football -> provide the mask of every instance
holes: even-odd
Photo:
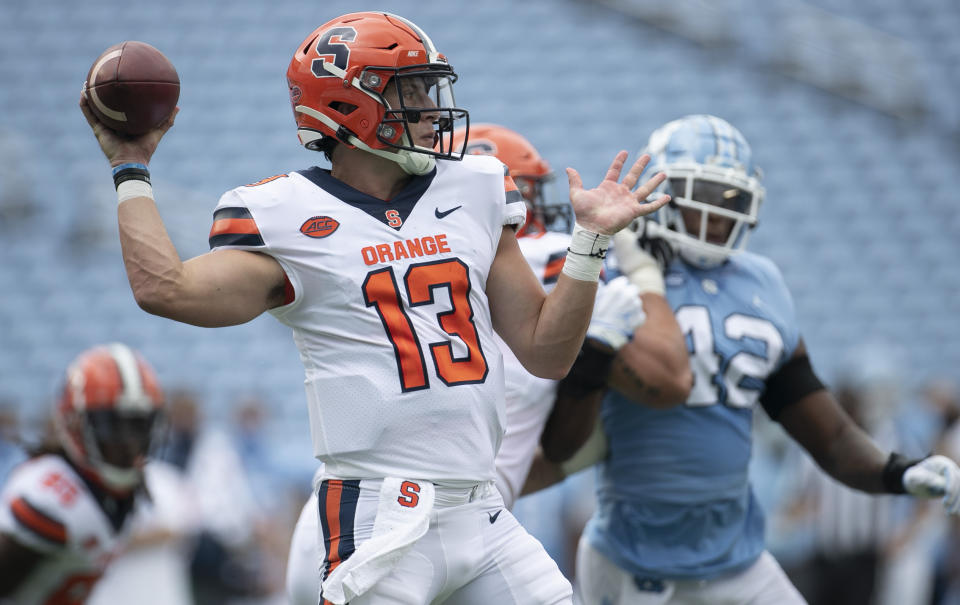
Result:
[[[98,118],[111,129],[130,135],[140,135],[156,127],[169,117],[175,108],[179,98],[180,82],[175,68],[163,53],[147,43],[136,41],[125,41],[107,48],[93,63],[84,85],[84,94],[91,109]]]

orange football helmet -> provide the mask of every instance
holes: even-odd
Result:
[[[67,370],[65,383],[60,400],[54,411],[54,423],[61,443],[69,459],[87,476],[112,492],[127,493],[142,483],[142,472],[157,420],[163,406],[163,396],[153,369],[139,354],[123,344],[113,343],[86,350],[72,361]]]
[[[459,160],[463,152],[453,147],[451,140],[455,122],[462,119],[469,125],[468,111],[455,107],[452,86],[458,76],[426,34],[412,22],[396,15],[382,12],[360,12],[344,15],[319,27],[307,37],[294,54],[287,71],[289,91],[301,143],[308,148],[316,150],[324,139],[329,138],[395,161],[409,174],[425,174],[434,168],[436,157]],[[410,135],[410,125],[423,119],[432,119],[435,131],[433,148],[415,144]],[[399,107],[391,107],[383,94],[390,83],[396,85]]]
[[[454,133],[453,142],[454,147],[465,146],[464,152],[468,154],[493,155],[506,165],[510,174],[527,203],[527,220],[517,236],[531,236],[550,230],[569,232],[573,225],[572,207],[567,203],[559,204],[548,201],[546,187],[554,178],[550,165],[527,139],[515,131],[496,124],[477,124],[469,128],[469,133],[464,129],[459,129]]]

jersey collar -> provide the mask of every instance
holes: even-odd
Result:
[[[394,210],[399,214],[400,224],[394,228],[398,230],[405,222],[410,213],[420,199],[426,192],[436,175],[436,168],[424,175],[412,177],[397,196],[388,201],[381,200],[365,193],[361,192],[333,177],[329,169],[323,169],[316,166],[306,170],[298,171],[298,173],[331,195],[356,208],[363,211],[380,222],[392,226],[385,214],[386,209]]]

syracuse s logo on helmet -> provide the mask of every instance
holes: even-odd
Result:
[[[357,31],[352,27],[337,27],[324,32],[317,41],[315,49],[319,57],[311,62],[311,71],[317,78],[330,77],[337,77],[335,73],[328,73],[323,64],[331,59],[330,63],[343,72],[349,65],[350,47],[344,43],[356,40]]]
[[[315,216],[306,220],[300,227],[300,232],[309,237],[314,238],[324,238],[334,233],[340,225],[338,221],[328,216]]]

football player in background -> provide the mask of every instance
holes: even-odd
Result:
[[[559,278],[573,227],[572,209],[569,204],[553,202],[548,194],[548,185],[554,176],[548,163],[528,140],[517,132],[495,124],[470,125],[470,139],[465,148],[465,154],[492,155],[504,163],[524,199],[527,210],[526,222],[516,235],[524,257],[547,291],[553,288]],[[510,510],[520,492],[554,401],[557,381],[534,376],[523,367],[503,341],[498,336],[496,340],[504,359],[506,424],[505,433],[496,457],[496,486],[503,498],[505,508]],[[624,278],[599,286],[594,310],[580,356],[598,355],[611,356],[624,345],[644,322],[643,308],[629,299],[639,296],[639,290]],[[319,511],[315,490],[302,509],[291,541],[287,567],[287,593],[293,603],[307,605],[315,603],[319,588],[318,551]],[[454,146],[462,145],[467,136],[466,128],[454,132]],[[653,320],[675,325],[671,310],[664,304],[666,316]]]
[[[323,599],[339,604],[487,600],[502,603],[569,603],[571,587],[542,548],[511,516],[494,486],[494,459],[503,431],[503,364],[493,336],[496,331],[531,373],[557,379],[567,374],[583,343],[609,238],[636,218],[662,207],[668,197],[646,203],[662,174],[637,187],[648,157],[640,157],[620,180],[627,153],[618,153],[598,188],[585,190],[576,170],[567,169],[575,221],[569,253],[554,290],[548,296],[522,256],[514,233],[527,214],[522,198],[496,158],[464,155],[451,144],[455,123],[469,114],[454,104],[452,87],[457,75],[420,27],[397,15],[368,12],[345,15],[320,26],[297,47],[286,74],[301,144],[325,153],[333,166],[292,172],[226,192],[215,210],[209,252],[182,263],[162,224],[149,182],[148,162],[173,120],[138,138],[119,137],[96,119],[82,96],[80,106],[113,169],[118,190],[120,239],[127,273],[137,303],[151,313],[190,324],[211,327],[242,324],[268,311],[291,328],[307,373],[305,383],[315,455],[326,465],[318,490],[324,545]]]
[[[645,151],[653,157],[649,168],[669,175],[662,188],[673,200],[653,218],[615,238],[620,271],[629,276],[649,265],[647,256],[639,254],[644,239],[665,238],[678,254],[666,267],[666,294],[687,341],[694,380],[690,395],[682,405],[664,405],[612,389],[604,400],[601,415],[602,431],[608,443],[598,482],[598,506],[580,541],[577,563],[579,589],[585,603],[658,604],[674,603],[773,604],[803,603],[803,599],[764,546],[764,519],[748,481],[753,411],[757,403],[799,443],[828,474],[848,486],[869,493],[906,493],[925,498],[942,497],[950,514],[960,510],[960,472],[954,462],[941,455],[913,461],[882,450],[848,417],[814,373],[798,328],[791,296],[777,267],[770,260],[744,250],[764,195],[748,144],[740,132],[724,120],[709,115],[694,115],[670,122],[652,133]]]
[[[663,277],[658,272],[647,283],[637,280],[631,291],[641,296],[642,308],[631,330],[630,308],[622,300],[625,280],[601,285],[585,341],[571,371],[561,382],[583,382],[577,378],[586,374],[606,376],[617,352],[627,356],[633,348],[628,341],[635,337],[644,343],[645,350],[656,350],[657,355],[644,358],[637,371],[647,373],[652,388],[661,389],[674,398],[682,399],[687,391],[683,376],[687,360],[679,327],[663,295]],[[518,133],[494,124],[479,124],[470,127],[470,139],[466,147],[467,154],[494,155],[505,164],[527,205],[527,220],[516,236],[525,259],[548,292],[555,286],[566,256],[573,222],[569,204],[552,202],[547,192],[554,175],[550,166],[533,145]],[[509,510],[520,495],[545,424],[553,411],[558,381],[539,378],[526,370],[504,341],[498,337],[497,342],[503,355],[506,387],[506,432],[496,459],[498,488]],[[467,137],[465,130],[454,133],[455,144]],[[578,398],[567,405],[578,405]],[[612,287],[616,292],[603,292]]]
[[[125,544],[127,521],[144,478],[143,470],[155,425],[164,403],[155,373],[142,357],[123,344],[110,344],[89,349],[78,356],[68,367],[61,397],[53,412],[56,443],[15,468],[4,485],[0,501],[0,602],[22,605],[60,603],[83,603],[115,553]]]

